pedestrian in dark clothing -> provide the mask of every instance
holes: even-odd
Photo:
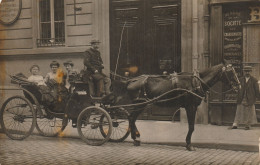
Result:
[[[97,40],[92,40],[91,43],[91,48],[85,51],[84,64],[85,65],[87,74],[85,74],[90,76],[89,79],[90,93],[91,95],[95,95],[99,97],[103,95],[108,95],[110,92],[111,81],[109,77],[107,77],[103,72],[102,74],[102,69],[104,69],[103,63],[100,52],[99,51],[99,43],[101,43]],[[95,89],[96,86],[96,91]]]
[[[241,86],[241,88],[238,93],[237,100],[237,108],[234,122],[232,127],[230,128],[235,129],[237,129],[239,123],[240,124],[245,124],[245,130],[249,130],[251,125],[257,123],[257,121],[255,109],[255,104],[256,100],[259,95],[259,91],[258,80],[249,74],[253,71],[251,66],[244,66],[243,70],[244,72],[244,76],[240,78]]]

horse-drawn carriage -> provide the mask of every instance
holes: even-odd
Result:
[[[197,73],[180,73],[166,76],[160,75],[145,75],[125,81],[112,81],[113,92],[100,100],[93,99],[89,94],[88,89],[88,85],[82,82],[76,81],[72,83],[72,89],[65,101],[66,104],[62,104],[63,99],[57,99],[55,106],[60,106],[61,108],[54,108],[50,109],[39,101],[31,89],[26,89],[26,85],[22,84],[21,87],[26,97],[22,96],[13,96],[5,101],[1,110],[1,123],[2,127],[8,136],[13,139],[23,139],[31,134],[35,126],[42,135],[55,135],[64,130],[68,122],[68,119],[77,120],[77,127],[80,137],[87,143],[93,145],[101,145],[110,139],[112,141],[122,141],[126,139],[130,133],[135,145],[140,145],[140,134],[135,123],[138,117],[143,111],[146,106],[150,104],[157,104],[160,106],[166,106],[170,107],[175,111],[181,107],[185,108],[188,120],[188,126],[189,128],[186,139],[187,149],[192,151],[191,141],[191,137],[194,130],[195,118],[197,108],[205,97],[205,93],[210,90],[212,86],[221,80],[225,83],[230,85],[231,90],[239,90],[240,84],[237,75],[231,64],[222,63]],[[52,111],[55,109],[65,109],[63,113]]]
[[[12,96],[5,101],[1,109],[1,127],[9,138],[17,140],[21,140],[32,134],[35,127],[42,136],[53,136],[62,135],[62,131],[67,127],[69,119],[77,122],[73,127],[77,127],[78,132],[82,140],[91,145],[101,145],[107,141],[122,141],[126,139],[130,133],[129,128],[128,112],[120,108],[108,109],[105,107],[110,105],[104,105],[101,98],[95,98],[90,95],[88,83],[76,79],[71,83],[71,87],[69,91],[58,85],[52,90],[45,92],[38,86],[30,82],[28,82],[26,78],[15,75],[10,77],[13,82],[19,85],[19,89],[23,91],[23,95]]]

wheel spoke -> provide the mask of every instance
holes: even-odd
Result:
[[[29,136],[32,132],[35,126],[36,120],[35,112],[31,103],[25,97],[21,96],[15,96],[8,98],[3,104],[1,111],[1,125],[7,136],[11,138],[11,139],[20,140],[25,138]]]

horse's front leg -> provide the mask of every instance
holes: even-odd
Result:
[[[191,137],[194,130],[195,120],[196,113],[197,107],[195,106],[190,106],[185,108],[186,110],[186,111],[188,122],[189,128],[186,138],[186,149],[190,151],[195,151],[195,149],[191,144]]]
[[[131,133],[131,137],[134,141],[134,146],[140,146],[141,142],[140,137],[140,133],[137,128],[135,123],[137,119],[137,118],[141,113],[143,111],[134,111],[136,112],[132,112],[130,116],[130,125]]]

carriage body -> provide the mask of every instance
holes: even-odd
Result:
[[[91,145],[101,145],[107,141],[111,140],[112,130],[121,129],[118,125],[119,121],[113,122],[116,127],[112,127],[111,112],[113,115],[113,121],[119,119],[120,112],[114,113],[115,111],[107,111],[104,106],[100,103],[101,98],[93,99],[89,92],[89,88],[88,83],[76,80],[72,82],[69,90],[62,86],[57,85],[50,89],[46,86],[38,86],[23,79],[25,78],[11,76],[13,82],[18,84],[23,93],[23,96],[14,96],[7,99],[2,106],[0,115],[1,119],[1,125],[8,138],[20,140],[26,138],[32,133],[35,127],[42,136],[56,136],[61,134],[68,124],[69,120],[76,121],[76,127],[82,140]],[[128,126],[123,137],[117,137],[116,140],[123,140],[129,135]],[[127,113],[123,120],[128,122],[128,117]],[[10,124],[12,128],[8,127]]]

